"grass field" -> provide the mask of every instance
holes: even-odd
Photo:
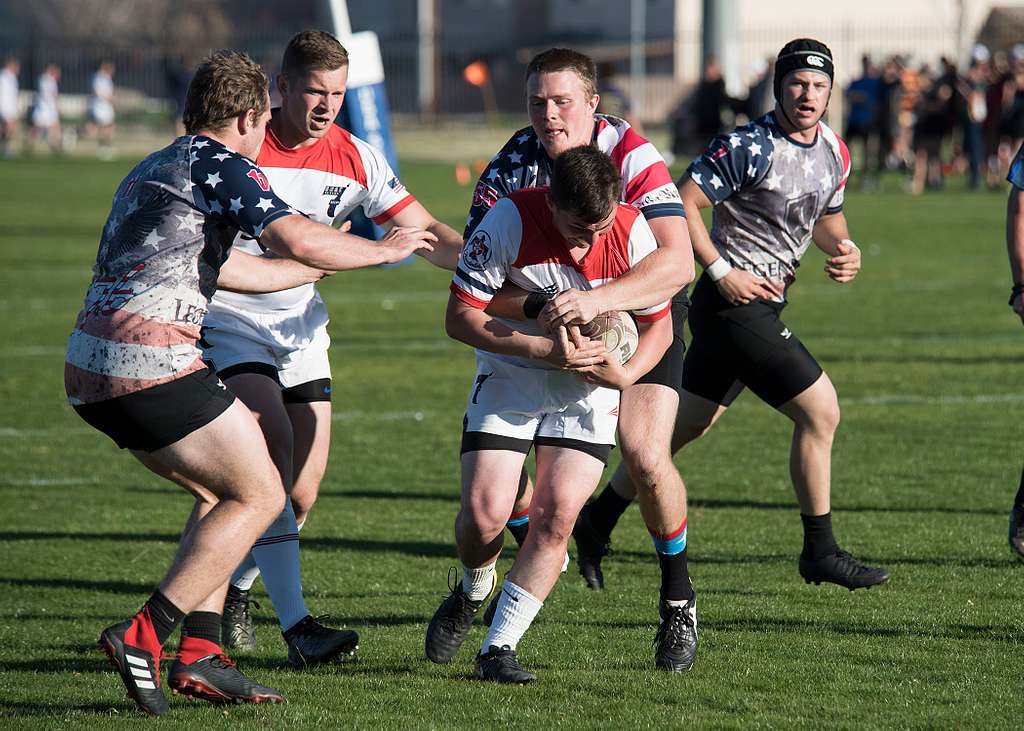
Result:
[[[891,179],[888,192],[848,195],[847,213],[866,258],[862,275],[850,286],[833,285],[820,270],[821,254],[809,252],[785,320],[821,361],[839,390],[843,417],[834,457],[834,524],[841,543],[861,558],[891,568],[890,585],[864,593],[805,585],[795,571],[802,532],[787,472],[788,422],[747,394],[709,435],[677,458],[691,494],[690,565],[700,599],[700,652],[693,673],[675,677],[652,670],[658,564],[636,508],[624,515],[606,566],[607,591],[590,593],[571,566],[520,647],[521,660],[541,677],[530,687],[501,687],[470,682],[471,658],[484,634],[477,628],[452,666],[434,667],[423,658],[425,623],[445,593],[457,499],[457,451],[461,415],[472,372],[472,352],[443,335],[448,276],[425,265],[338,275],[321,286],[332,315],[335,423],[332,459],[318,504],[301,537],[308,605],[359,630],[363,639],[357,662],[307,673],[291,672],[267,601],[257,618],[261,649],[240,666],[289,697],[286,706],[219,708],[176,700],[161,725],[195,728],[780,727],[941,727],[1020,728],[1024,633],[1022,571],[1006,547],[1006,516],[1022,463],[1019,417],[1024,332],[1005,304],[1009,289],[1002,233],[1005,197],[953,190],[912,200]],[[0,511],[8,516],[0,534],[0,727],[65,728],[145,725],[93,644],[101,628],[136,611],[168,564],[191,503],[185,494],[153,477],[80,420],[66,404],[61,383],[64,343],[82,298],[113,189],[130,165],[126,162],[2,162],[0,270]],[[450,166],[421,163],[404,167],[405,182],[435,213],[461,229],[469,189],[454,187]]]

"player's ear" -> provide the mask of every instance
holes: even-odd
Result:
[[[283,73],[279,73],[276,77],[276,83],[277,89],[279,93],[282,97],[287,95],[288,91],[288,81],[287,76]]]
[[[238,116],[237,121],[239,135],[245,135],[256,126],[258,115],[257,110],[250,108]]]
[[[600,101],[600,94],[594,94],[590,99],[588,104],[591,111],[596,111]]]

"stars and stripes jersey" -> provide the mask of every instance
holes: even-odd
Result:
[[[1010,166],[1007,177],[1007,181],[1017,188],[1024,189],[1024,145],[1022,145],[1018,151]]]
[[[610,156],[621,173],[623,186],[622,201],[638,208],[648,220],[663,216],[686,216],[680,198],[664,160],[654,145],[638,134],[623,120],[609,115],[595,114],[593,144]],[[463,237],[468,240],[486,214],[499,200],[518,189],[549,186],[553,163],[532,127],[525,127],[513,135],[486,168],[477,182]]]
[[[219,271],[239,230],[257,238],[268,224],[284,216],[298,213],[274,193],[265,175],[255,163],[217,141],[204,136],[184,136],[140,162],[119,185],[102,235],[89,287],[68,344],[65,368],[65,387],[72,404],[99,402],[168,382],[203,368],[197,343],[208,300],[215,291]]]
[[[380,225],[415,201],[396,176],[382,152],[334,124],[325,136],[310,145],[293,149],[283,146],[268,124],[266,139],[257,158],[257,162],[279,194],[307,217],[328,225],[340,225],[358,205],[366,215]],[[278,292],[257,295],[218,291],[211,302],[211,308],[216,309],[222,304],[257,312],[270,312],[296,308],[314,297],[315,285],[308,284]],[[235,245],[241,250],[255,254],[264,251],[257,242],[242,235]]]
[[[763,277],[782,281],[787,286],[792,283],[801,258],[809,246],[814,225],[820,217],[842,211],[845,184],[850,171],[850,155],[844,142],[825,123],[819,123],[815,141],[801,144],[787,136],[778,125],[772,112],[728,134],[716,137],[709,146],[690,166],[687,173],[714,204],[711,238],[719,253],[735,267]]]
[[[626,204],[619,204],[611,229],[597,239],[579,263],[574,259],[567,243],[556,227],[547,203],[547,189],[533,188],[513,192],[493,205],[466,243],[451,285],[451,293],[466,305],[483,310],[506,280],[529,292],[542,292],[550,296],[569,288],[590,290],[623,275],[658,246],[653,233],[638,209]],[[639,322],[653,322],[669,314],[670,302],[666,301],[655,306],[632,312]],[[490,356],[529,368],[552,368],[547,362],[491,353]],[[534,321],[502,321],[510,326],[531,334],[543,334],[543,329]]]

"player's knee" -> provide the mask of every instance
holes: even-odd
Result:
[[[553,509],[545,512],[542,518],[538,520],[531,520],[530,536],[540,545],[550,545],[561,546],[567,543],[575,524],[576,515],[562,509]]]
[[[483,545],[492,542],[504,529],[505,523],[508,519],[508,515],[502,515],[477,507],[460,510],[457,519],[457,531],[463,538]]]
[[[638,491],[649,491],[662,481],[663,476],[668,469],[672,468],[671,454],[666,450],[649,446],[628,452],[623,451],[623,458],[633,482]]]

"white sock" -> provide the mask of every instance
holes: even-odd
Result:
[[[471,568],[463,565],[462,589],[469,599],[476,601],[482,601],[490,594],[494,586],[495,563],[478,568]]]
[[[283,631],[290,628],[309,613],[305,605],[301,586],[298,533],[293,509],[290,500],[286,500],[284,510],[253,546],[251,553],[262,574],[264,586],[270,598]]]
[[[242,591],[249,591],[260,574],[260,570],[250,551],[232,576],[231,585]],[[303,521],[297,524],[297,531],[301,532],[305,522],[305,518]]]
[[[260,571],[250,550],[232,576],[231,581],[232,586],[242,591],[250,591],[256,579],[259,575]]]
[[[486,653],[491,646],[502,647],[506,646],[515,651],[518,642],[529,627],[544,603],[509,580],[505,580],[491,625],[483,643],[482,652]]]

